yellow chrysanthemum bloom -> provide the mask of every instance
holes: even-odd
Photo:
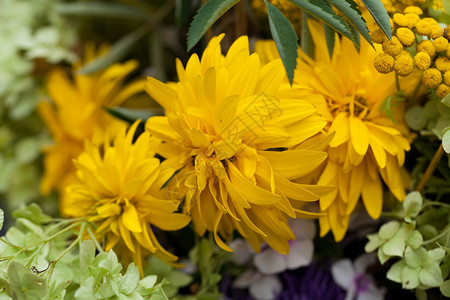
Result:
[[[278,92],[284,83],[285,72],[280,58],[262,67],[258,53],[249,54],[248,38],[244,36],[234,42],[226,56],[222,55],[220,45],[223,35],[211,39],[200,61],[196,54],[192,55],[185,68],[177,60],[178,83],[165,84],[153,78],[148,78],[147,92],[165,108],[165,116],[151,117],[146,124],[147,130],[164,142],[157,149],[157,153],[166,158],[165,162],[179,171],[169,184],[169,191],[184,197],[183,212],[191,215],[197,234],[202,235],[207,231],[213,232],[217,244],[224,249],[232,251],[220,237],[229,239],[235,229],[258,251],[263,240],[280,253],[289,253],[289,241],[295,238],[287,223],[289,218],[304,217],[316,217],[320,214],[302,210],[303,203],[318,200],[321,195],[330,191],[329,187],[312,186],[292,183],[292,180],[309,173],[320,165],[327,157],[326,152],[316,150],[312,145],[307,149],[288,150],[288,148],[298,144],[321,132],[327,121],[318,115],[314,106],[304,100],[278,97]]]
[[[396,122],[386,118],[380,110],[380,106],[387,97],[393,95],[396,91],[394,74],[381,74],[374,69],[373,61],[377,54],[368,43],[361,41],[361,48],[359,53],[351,41],[344,38],[340,40],[337,36],[332,59],[330,57],[321,25],[311,23],[310,27],[315,46],[315,61],[302,53],[296,70],[294,80],[294,87],[300,91],[305,89],[323,96],[322,100],[314,103],[320,112],[328,121],[328,133],[336,133],[328,147],[329,158],[317,184],[337,186],[337,191],[320,198],[320,208],[328,214],[320,219],[321,235],[323,236],[331,229],[337,241],[341,240],[346,232],[350,215],[354,210],[361,196],[363,204],[371,217],[375,219],[380,216],[383,202],[383,187],[380,176],[398,200],[402,201],[405,196],[405,185],[408,177],[401,168],[405,158],[405,151],[409,151],[408,130],[402,119],[398,116]],[[272,41],[269,45],[257,44],[258,48],[274,48]],[[402,88],[407,91],[411,88],[402,83]],[[395,108],[401,110],[401,105]]]
[[[82,151],[85,140],[91,139],[96,131],[102,132],[107,128],[116,131],[125,124],[109,115],[103,108],[107,106],[119,106],[126,100],[140,92],[144,92],[144,83],[141,79],[123,86],[125,79],[138,65],[136,61],[129,61],[122,64],[115,64],[103,71],[88,75],[82,75],[75,72],[69,76],[63,69],[57,68],[50,73],[47,84],[48,92],[52,102],[41,102],[38,108],[40,115],[53,136],[54,144],[46,149],[44,161],[45,169],[41,184],[41,190],[42,194],[48,194],[54,189],[60,192],[75,178],[75,170],[72,161]],[[87,63],[95,58],[97,54],[93,45],[86,46],[85,61],[75,65],[74,70],[80,69],[82,63]],[[105,52],[105,48],[99,54]]]
[[[160,244],[154,234],[151,225],[164,230],[178,230],[190,223],[190,218],[184,214],[176,213],[180,201],[166,199],[167,192],[160,189],[174,173],[174,169],[160,164],[159,160],[154,157],[154,148],[160,142],[146,132],[142,133],[133,144],[133,138],[139,122],[135,122],[128,132],[123,128],[117,133],[112,146],[108,134],[104,135],[102,144],[87,142],[84,150],[74,162],[77,169],[77,176],[78,182],[67,187],[67,215],[74,217],[85,217],[97,225],[96,233],[101,241],[105,243],[105,250],[116,248],[125,260],[130,257],[142,271],[142,258],[145,253],[151,253],[168,262],[176,261],[177,257],[166,251]]]

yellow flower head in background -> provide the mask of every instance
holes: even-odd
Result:
[[[174,213],[178,209],[179,201],[166,199],[166,192],[160,190],[163,185],[173,174],[174,170],[160,165],[159,159],[154,158],[154,147],[160,142],[153,138],[146,132],[142,133],[133,144],[133,138],[139,122],[135,122],[128,132],[123,127],[117,134],[112,145],[107,134],[103,136],[103,144],[99,146],[91,142],[87,142],[84,150],[74,162],[77,169],[78,182],[67,187],[68,197],[66,206],[68,215],[74,217],[86,217],[97,225],[96,233],[100,240],[104,241],[106,251],[112,248],[116,249],[126,260],[129,256],[142,271],[142,258],[145,253],[152,253],[161,259],[168,262],[175,261],[177,257],[166,251],[160,244],[154,234],[151,225],[164,230],[178,230],[190,223],[190,218],[184,214]]]
[[[380,176],[398,200],[402,201],[405,196],[405,186],[408,177],[401,168],[404,162],[405,154],[410,148],[407,129],[400,115],[396,116],[396,122],[385,117],[379,107],[387,97],[395,94],[396,87],[394,74],[384,75],[377,72],[372,64],[377,52],[367,43],[362,40],[359,54],[351,41],[344,38],[340,40],[337,36],[331,60],[321,24],[310,23],[310,27],[315,46],[315,61],[302,53],[294,78],[294,88],[301,92],[305,90],[321,95],[320,100],[313,103],[328,122],[328,133],[335,134],[328,148],[329,158],[317,184],[336,186],[337,190],[320,198],[321,211],[327,212],[326,216],[320,218],[321,233],[322,237],[331,229],[337,242],[343,238],[347,230],[349,217],[354,210],[361,196],[364,205],[370,216],[375,219],[380,216],[383,203],[383,187]],[[261,42],[257,47],[257,52],[273,53],[276,49],[273,43]],[[402,88],[408,91],[417,82],[411,79],[407,85],[402,82]],[[398,105],[396,113],[401,113],[403,108]]]
[[[287,149],[304,141],[320,132],[327,122],[318,115],[314,106],[304,100],[276,97],[286,74],[280,59],[276,60],[262,67],[258,54],[249,54],[248,38],[244,36],[235,41],[226,55],[222,55],[220,45],[223,35],[211,39],[200,60],[196,54],[192,55],[185,68],[177,61],[178,82],[165,84],[153,78],[148,78],[147,91],[165,110],[165,116],[150,117],[145,128],[164,142],[157,147],[157,153],[166,158],[166,163],[179,171],[169,183],[169,192],[172,197],[184,198],[183,208],[185,213],[191,215],[197,234],[202,235],[207,231],[213,232],[217,243],[222,249],[231,250],[220,238],[229,239],[235,229],[258,251],[263,240],[282,254],[289,251],[289,241],[295,238],[287,223],[289,218],[318,216],[302,209],[304,203],[318,200],[320,195],[328,192],[331,188],[296,184],[292,180],[309,173],[320,165],[328,155],[323,151],[299,149],[291,151]]]
[[[126,78],[139,64],[135,61],[129,61],[122,64],[115,64],[103,71],[88,75],[82,75],[74,72],[71,76],[59,68],[52,71],[48,77],[47,87],[51,102],[42,102],[39,106],[39,113],[52,135],[55,144],[46,149],[44,161],[45,169],[41,184],[41,190],[43,194],[49,194],[54,188],[60,192],[75,178],[74,174],[75,170],[72,161],[82,151],[85,140],[91,139],[96,131],[113,130],[117,131],[124,123],[114,118],[107,113],[103,108],[118,106],[131,97],[144,90],[144,85],[142,80],[135,81],[124,86],[123,84]],[[93,45],[87,45],[84,64],[90,61],[99,55],[107,49],[100,50],[97,54]],[[81,62],[74,66],[74,71],[81,67]]]

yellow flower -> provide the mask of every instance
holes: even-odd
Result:
[[[175,200],[167,200],[165,191],[160,190],[163,185],[174,174],[174,169],[160,165],[159,160],[154,157],[154,148],[160,142],[144,131],[133,144],[133,139],[139,122],[135,122],[128,132],[123,128],[117,133],[112,146],[108,136],[109,132],[103,136],[103,142],[100,146],[92,142],[87,142],[84,150],[74,162],[77,169],[78,182],[68,187],[67,214],[73,217],[85,217],[97,225],[96,233],[100,240],[104,241],[105,250],[116,248],[125,260],[130,256],[142,272],[142,256],[149,252],[168,262],[174,261],[178,258],[166,251],[160,244],[154,234],[151,225],[164,230],[177,230],[187,225],[191,219],[187,215],[174,213],[178,209],[179,201]]]
[[[310,173],[326,159],[327,154],[310,145],[294,150],[287,149],[302,142],[321,132],[327,122],[317,114],[315,107],[306,101],[289,97],[281,97],[277,94],[284,82],[285,72],[280,58],[262,67],[258,54],[249,54],[248,39],[245,35],[234,42],[226,56],[222,55],[220,45],[223,35],[211,39],[200,61],[196,54],[192,55],[185,67],[177,60],[178,83],[165,84],[153,78],[148,78],[147,92],[165,108],[165,116],[151,117],[146,124],[147,130],[164,141],[156,152],[166,158],[165,162],[179,171],[169,183],[169,190],[173,197],[184,197],[183,210],[192,217],[197,234],[202,235],[207,231],[213,232],[216,243],[225,250],[232,251],[221,238],[229,239],[235,229],[250,243],[255,250],[259,251],[261,242],[265,241],[278,252],[285,254],[289,251],[289,241],[295,238],[287,223],[288,219],[299,217],[315,217],[321,215],[301,209],[304,203],[318,200],[319,196],[334,189],[312,185],[296,184],[291,181]]]
[[[380,106],[387,97],[393,95],[396,90],[394,73],[386,75],[378,73],[372,64],[377,54],[369,44],[362,41],[359,54],[349,39],[336,39],[333,55],[330,59],[322,27],[319,23],[311,23],[310,27],[315,46],[315,61],[302,53],[294,78],[294,86],[300,91],[306,89],[323,96],[322,100],[314,103],[320,112],[328,121],[328,132],[335,134],[328,148],[329,158],[318,181],[319,185],[338,186],[336,191],[320,198],[320,208],[328,214],[320,219],[321,233],[322,237],[331,229],[336,240],[341,240],[346,232],[350,215],[354,210],[361,196],[363,204],[371,217],[375,219],[380,216],[383,202],[383,180],[398,200],[402,200],[405,195],[405,182],[408,177],[401,168],[404,162],[405,152],[411,148],[407,138],[408,130],[403,120],[397,116],[397,123],[387,119],[380,110]],[[414,80],[402,81],[402,89],[409,91],[415,84]],[[402,110],[401,105],[396,108]]]
[[[71,76],[62,69],[55,69],[50,73],[47,84],[48,92],[52,102],[43,102],[38,106],[40,115],[53,136],[54,144],[46,149],[44,161],[45,171],[41,183],[41,190],[42,194],[48,194],[54,189],[62,192],[67,185],[75,179],[74,168],[72,161],[82,151],[85,140],[91,139],[96,131],[103,131],[107,128],[117,131],[124,123],[112,117],[104,110],[105,106],[118,106],[131,97],[144,90],[144,81],[135,81],[123,87],[124,78],[131,73],[137,66],[137,61],[129,61],[122,64],[116,64],[103,71],[89,75],[81,75],[74,72]],[[96,54],[92,44],[86,48],[85,63],[95,58]],[[74,70],[81,68],[81,63],[74,65]]]

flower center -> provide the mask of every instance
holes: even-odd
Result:
[[[357,294],[363,293],[367,291],[368,290],[370,286],[370,282],[369,278],[366,277],[365,274],[361,273],[354,278],[354,285],[356,286],[356,290]]]

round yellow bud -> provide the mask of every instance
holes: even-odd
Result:
[[[446,71],[444,74],[443,79],[444,77],[444,82],[445,84],[450,86],[450,71]]]
[[[395,61],[394,57],[388,54],[384,53],[380,53],[375,57],[374,62],[374,66],[377,71],[383,74],[386,74],[391,72],[394,68],[394,61]]]
[[[423,14],[423,12],[419,7],[415,6],[409,6],[405,8],[404,11],[405,14],[410,13],[414,14],[419,15],[419,16]]]
[[[372,42],[380,44],[382,44],[387,38],[383,31],[380,29],[378,29],[370,33],[371,38]]]
[[[443,72],[450,70],[450,61],[447,57],[441,56],[442,57],[438,57],[435,61],[435,65],[437,69]]]
[[[392,41],[390,41],[387,39],[383,42],[382,47],[383,51],[388,54],[395,57],[396,56],[400,54],[403,49],[403,46],[399,39],[395,36],[392,36]]]
[[[435,48],[433,44],[434,43],[429,40],[423,40],[418,44],[417,49],[418,52],[424,52],[428,54],[431,58],[435,56],[436,52]]]
[[[443,36],[444,30],[438,25],[432,25],[431,27],[430,38],[435,39],[439,37]]]
[[[447,50],[448,46],[448,40],[442,36],[433,40],[433,44],[435,48],[436,52],[442,52]]]
[[[418,22],[417,22],[416,26],[415,26],[417,34],[426,36],[430,35],[431,31],[431,26],[427,20],[423,19],[422,19]]]
[[[407,19],[406,19],[404,14],[399,13],[395,13],[392,18],[393,22],[394,23],[398,26],[403,27],[407,27]],[[393,28],[392,24],[391,23],[391,28]]]
[[[449,86],[445,84],[440,84],[437,88],[435,92],[437,97],[442,98],[444,98],[448,93],[449,95],[450,90]]]
[[[442,81],[442,75],[440,71],[435,68],[430,68],[426,70],[425,70],[423,74],[422,81],[425,85],[431,88],[436,88]]]
[[[401,27],[403,28],[398,28],[396,32],[396,35],[402,44],[406,47],[408,47],[412,45],[415,41],[415,35],[410,29]]]
[[[421,70],[425,70],[428,69],[431,63],[431,59],[427,52],[419,52],[415,55],[414,59],[414,63],[417,68]]]
[[[407,55],[403,54],[405,55],[400,55],[395,59],[394,68],[395,72],[400,76],[404,77],[407,76],[412,73],[413,69],[413,60],[411,56]]]
[[[420,21],[420,17],[418,15],[410,13],[406,14],[405,13],[404,21],[406,25],[403,27],[407,27],[411,29],[415,27],[418,22]]]

